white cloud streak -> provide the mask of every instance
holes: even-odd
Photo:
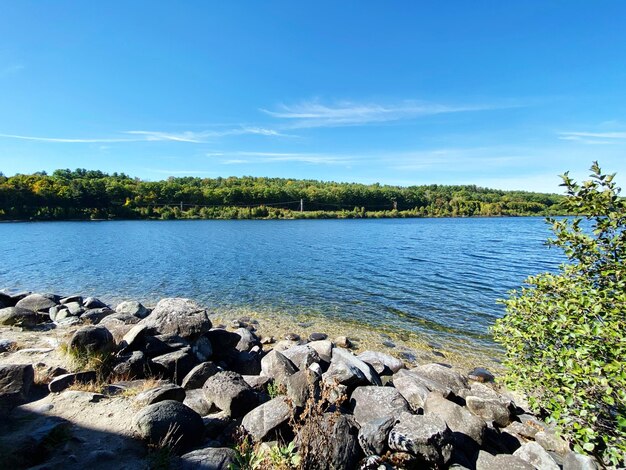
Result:
[[[626,132],[616,131],[610,132],[563,132],[559,133],[559,139],[562,140],[578,142],[590,145],[605,145],[626,143]]]
[[[313,164],[338,165],[347,165],[354,161],[354,157],[336,154],[314,153],[304,153],[262,152],[239,151],[237,152],[217,152],[207,153],[206,156],[222,158],[219,163],[230,165],[235,164],[262,163],[276,163],[295,162]]]
[[[344,101],[329,105],[323,104],[317,101],[306,101],[298,104],[290,105],[283,104],[279,105],[277,110],[260,109],[261,111],[275,118],[291,121],[294,128],[320,127],[334,127],[375,123],[412,119],[424,116],[441,114],[499,109],[504,106],[484,105],[449,105],[407,100],[398,103],[387,105],[372,103],[359,103]]]
[[[243,135],[256,135],[273,137],[286,135],[274,130],[260,127],[249,127],[243,126],[235,128],[217,131],[213,130],[199,131],[187,131],[175,133],[169,132],[141,130],[133,130],[121,132],[125,137],[99,138],[76,138],[32,136],[11,134],[0,134],[0,138],[6,138],[39,142],[60,143],[104,143],[145,142],[175,142],[201,144],[210,142],[221,137]]]
[[[12,64],[14,65],[9,65],[2,68],[0,68],[0,78],[2,78],[15,74],[19,72],[25,68],[24,65],[20,64]]]

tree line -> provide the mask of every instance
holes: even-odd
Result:
[[[519,216],[536,215],[561,215],[566,213],[562,205],[563,197],[555,194],[488,189],[470,185],[425,185],[404,187],[388,185],[326,182],[313,180],[255,177],[202,178],[194,177],[171,177],[161,181],[146,181],[120,173],[109,174],[95,170],[75,169],[61,169],[49,174],[42,172],[5,176],[0,172],[0,219],[9,220],[118,219],[197,219],[320,218]]]

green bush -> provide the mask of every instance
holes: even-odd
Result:
[[[618,466],[624,465],[626,457],[626,292],[626,204],[613,180],[615,175],[604,175],[595,161],[590,180],[578,185],[566,174],[562,176],[568,194],[564,204],[569,212],[581,216],[565,219],[547,219],[556,237],[547,242],[563,250],[568,260],[556,274],[545,273],[529,277],[521,291],[513,291],[505,302],[506,315],[497,321],[493,330],[495,339],[505,347],[507,373],[505,380],[509,387],[523,391],[528,395],[531,408],[556,425],[562,434],[571,441],[576,451],[595,455],[606,464]]]

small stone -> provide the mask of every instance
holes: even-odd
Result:
[[[494,375],[490,371],[485,368],[477,367],[468,373],[468,378],[475,381],[483,383],[488,382],[493,382],[495,379]]]
[[[34,370],[31,364],[23,365],[8,364],[0,366],[0,414],[3,414],[13,408],[23,403],[27,398],[34,381]]]
[[[223,447],[209,447],[198,449],[180,456],[180,470],[227,470],[234,466],[238,455],[236,451],[231,448]]]
[[[288,341],[300,341],[301,338],[300,335],[299,335],[295,333],[287,333],[289,334],[285,335],[285,339]]]
[[[5,352],[12,350],[13,350],[17,347],[17,343],[15,341],[6,339],[1,339],[0,342],[0,353]]]
[[[326,340],[328,336],[327,334],[323,333],[313,332],[315,333],[311,333],[308,338],[310,342],[311,341],[317,341]]]
[[[335,345],[341,348],[348,349],[352,347],[352,343],[347,336],[338,336],[333,341]]]

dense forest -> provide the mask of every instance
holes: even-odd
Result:
[[[98,171],[80,169],[74,170],[55,170],[51,175],[44,172],[6,177],[0,172],[0,219],[11,220],[112,219],[173,219],[344,218],[385,217],[455,217],[480,216],[558,215],[563,213],[561,195],[515,191],[502,191],[472,186],[427,185],[404,187],[375,184],[371,185],[260,177],[199,178],[195,177],[168,178],[162,181],[144,181],[119,173],[108,174]]]

